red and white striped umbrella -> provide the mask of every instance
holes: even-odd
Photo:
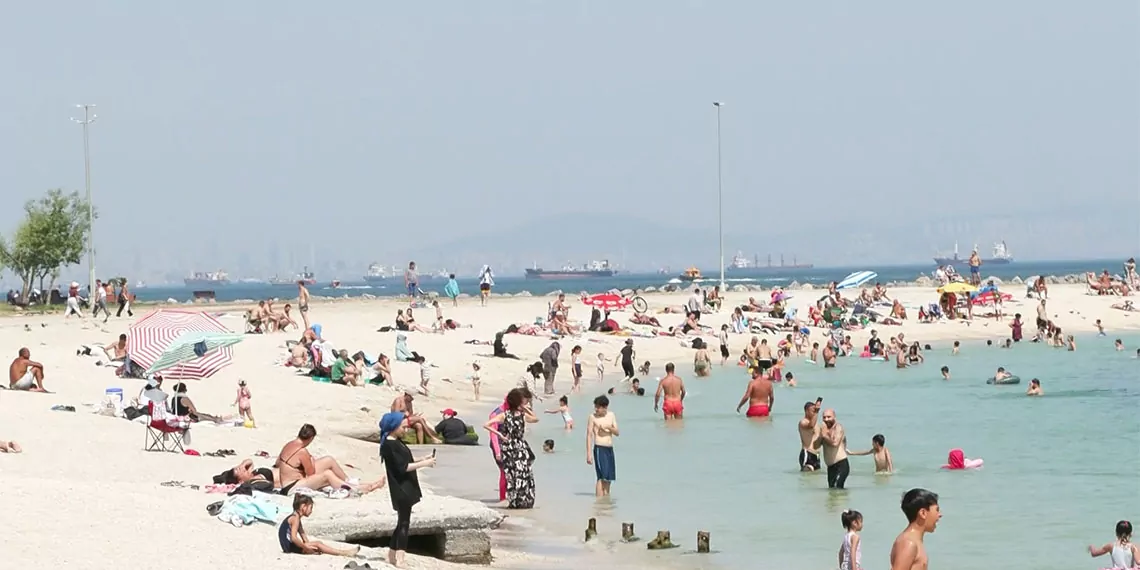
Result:
[[[622,309],[629,306],[633,301],[630,299],[617,294],[609,293],[604,293],[591,296],[583,296],[582,300],[585,305],[606,309]]]
[[[158,309],[143,317],[128,329],[128,350],[131,361],[146,369],[151,367],[184,333],[193,332],[216,333],[232,333],[224,325],[211,315],[202,312],[174,309]],[[227,346],[211,351],[203,356],[162,371],[162,377],[175,379],[195,379],[206,378],[232,363],[232,346]]]

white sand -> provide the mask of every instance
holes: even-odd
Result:
[[[198,427],[193,431],[193,448],[204,452],[226,447],[239,452],[237,460],[143,452],[143,425],[88,413],[81,405],[100,402],[107,387],[121,387],[129,399],[138,394],[143,381],[117,379],[110,368],[96,367],[93,359],[74,356],[79,344],[110,343],[131,322],[123,318],[104,325],[49,315],[0,318],[0,350],[9,361],[23,345],[46,367],[46,386],[54,395],[0,391],[0,439],[19,441],[26,451],[20,455],[0,455],[0,501],[8,514],[5,540],[0,541],[0,558],[6,567],[50,567],[61,562],[77,568],[191,568],[214,567],[342,568],[345,560],[281,555],[273,528],[261,526],[236,529],[206,515],[203,507],[220,496],[158,485],[170,479],[200,484],[260,449],[275,455],[305,421],[319,429],[313,453],[329,453],[356,467],[349,474],[369,481],[382,473],[375,446],[339,436],[339,432],[373,426],[395,394],[387,388],[355,388],[316,383],[274,363],[284,353],[282,344],[300,333],[252,335],[235,348],[235,364],[208,380],[190,382],[189,396],[207,413],[232,413],[237,379],[244,378],[251,388],[258,429]],[[434,421],[443,407],[455,407],[477,426],[551,339],[508,334],[509,349],[523,358],[520,362],[488,358],[492,347],[462,344],[467,339],[489,340],[508,324],[530,322],[545,314],[550,297],[494,298],[487,309],[468,298],[458,308],[444,307],[445,316],[475,326],[442,334],[409,333],[409,346],[437,364],[430,398],[416,397],[416,407]],[[352,300],[313,304],[312,319],[323,325],[324,336],[339,348],[392,355],[395,333],[375,333],[380,326],[392,324],[399,302],[392,300]],[[1099,317],[1108,331],[1140,331],[1140,314],[1108,309],[1118,298],[1085,295],[1083,286],[1053,285],[1049,312],[1066,333],[1090,333]],[[933,342],[956,339],[1008,337],[1006,322],[976,320],[970,325],[960,322],[876,327],[884,337],[905,331],[908,341]],[[569,349],[575,344],[583,345],[587,387],[594,382],[594,356],[601,351],[612,361],[624,339],[591,334],[564,341],[557,389],[563,393],[570,388]],[[675,359],[682,374],[689,373],[692,351],[673,338],[635,339],[638,360],[651,360],[656,376],[667,360]],[[937,300],[932,288],[904,288],[890,291],[910,306]],[[729,293],[724,311],[705,317],[704,323],[717,326],[728,321],[730,304],[744,302],[749,295],[765,300],[768,293]],[[1036,303],[1021,299],[1024,287],[1009,288],[1019,298],[1005,308],[1006,313],[1022,312],[1030,336]],[[483,399],[476,404],[466,377],[474,358],[482,362]],[[418,368],[410,363],[393,363],[397,383],[409,387],[418,384]],[[648,295],[651,309],[684,303],[687,293]],[[498,550],[499,564],[534,568],[541,562]],[[792,303],[806,317],[806,307],[824,292],[794,290]],[[230,313],[222,320],[235,331],[241,328],[241,307],[212,308]],[[452,567],[439,561],[418,558],[410,566],[420,568]],[[573,300],[572,319],[587,320],[590,310]],[[386,489],[360,500],[388,505]],[[681,315],[657,315],[664,325],[680,325]],[[735,356],[748,340],[740,334],[730,341]],[[54,404],[76,405],[78,413],[49,411]],[[621,373],[610,364],[607,385],[617,381]],[[865,343],[869,331],[852,334],[858,347]],[[432,320],[430,308],[416,311],[421,322]],[[489,471],[489,460],[470,468]],[[614,313],[623,324],[632,312]]]

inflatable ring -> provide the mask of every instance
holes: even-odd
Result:
[[[1013,376],[1009,376],[1000,380],[996,380],[994,376],[986,380],[986,384],[993,385],[1012,385],[1020,383],[1020,378],[1014,374]]]

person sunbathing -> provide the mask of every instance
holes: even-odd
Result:
[[[0,453],[22,453],[22,448],[17,442],[13,441],[0,441]]]
[[[656,317],[645,314],[636,314],[630,318],[630,322],[640,325],[645,325],[657,327],[662,326]]]
[[[407,308],[405,315],[405,322],[408,330],[418,332],[432,332],[431,330],[418,324],[415,319],[411,308]]]
[[[749,297],[748,304],[740,307],[741,311],[752,312],[763,312],[768,309],[764,305],[757,302],[754,297]]]
[[[411,393],[405,392],[404,394],[395,398],[391,406],[390,412],[401,412],[405,414],[409,427],[415,430],[417,443],[423,445],[425,434],[434,443],[442,443],[442,441],[427,422],[423,416],[414,413],[413,404],[414,397]]]
[[[275,468],[254,468],[252,459],[246,459],[232,469],[233,479],[239,484],[260,480],[267,481],[273,485],[279,478],[279,471]]]
[[[1139,310],[1134,306],[1133,302],[1129,300],[1126,300],[1121,303],[1117,303],[1113,304],[1110,308],[1131,312]]]
[[[173,415],[177,417],[187,417],[193,422],[198,422],[203,420],[215,422],[223,421],[224,418],[204,413],[199,411],[192,400],[186,395],[187,387],[185,383],[179,382],[174,387],[175,394],[168,402],[168,411]]]
[[[44,366],[40,363],[30,360],[30,351],[27,347],[19,349],[17,356],[10,365],[10,389],[38,392],[47,392],[43,386],[44,376]]]
[[[876,284],[872,292],[872,297],[875,302],[882,300],[889,301],[893,301],[888,296],[886,290],[881,283],[876,283]]]
[[[906,320],[907,316],[906,311],[901,302],[896,299],[893,302],[891,313],[891,317],[896,318],[900,320]]]
[[[304,424],[300,429],[296,438],[285,445],[279,454],[274,466],[277,470],[282,495],[291,495],[299,488],[317,491],[326,487],[330,487],[336,490],[353,488],[343,470],[334,458],[326,456],[315,458],[308,452],[308,447],[316,437],[316,429],[310,424]],[[355,486],[362,494],[381,488],[385,483],[385,477],[376,481]]]
[[[578,329],[567,322],[565,314],[561,312],[559,312],[554,315],[554,319],[550,323],[550,327],[553,332],[564,335],[576,335],[580,333]]]
[[[269,320],[270,314],[267,308],[265,300],[259,301],[257,306],[249,310],[248,323],[257,330],[261,330],[263,326],[268,330],[269,324]]]
[[[863,287],[858,298],[858,302],[863,305],[869,307],[875,302],[869,290]]]

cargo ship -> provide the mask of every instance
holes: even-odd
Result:
[[[365,282],[373,283],[376,282],[381,282],[387,279],[388,275],[385,266],[378,263],[372,263],[368,268],[367,272],[363,278]]]
[[[994,244],[991,258],[981,258],[982,265],[1007,265],[1014,261],[1004,241]],[[969,264],[969,255],[963,257],[959,255],[958,244],[955,242],[953,254],[949,257],[943,256],[938,256],[934,258],[935,263],[940,267],[949,265],[960,267],[967,267]],[[978,251],[978,247],[975,244],[974,251]]]
[[[530,279],[567,279],[590,278],[609,278],[614,276],[617,272],[612,268],[607,260],[593,261],[580,267],[575,267],[569,263],[559,270],[545,270],[536,266],[525,270],[525,278]]]
[[[197,272],[193,273],[188,277],[184,279],[185,285],[189,287],[206,287],[223,286],[231,284],[227,273],[223,271],[216,272]]]
[[[792,264],[786,264],[783,254],[780,255],[780,261],[779,265],[773,265],[771,255],[767,255],[767,265],[760,265],[757,255],[751,261],[739,252],[732,258],[732,262],[725,268],[726,272],[733,273],[750,273],[754,274],[787,270],[808,269],[814,268],[813,264],[800,264],[794,255]]]
[[[272,285],[294,285],[301,282],[308,286],[316,285],[315,273],[309,271],[307,267],[304,267],[302,272],[295,275],[291,278],[281,278],[275,275],[268,281]]]

